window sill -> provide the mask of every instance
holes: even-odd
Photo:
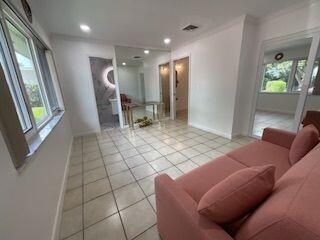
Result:
[[[287,95],[298,95],[301,93],[299,92],[266,92],[260,91],[259,94],[271,94],[272,96],[272,94]]]
[[[30,151],[25,162],[21,167],[16,170],[20,173],[21,173],[28,163],[31,162],[35,155],[47,138],[53,131],[56,126],[58,125],[64,114],[64,111],[60,111],[57,115],[53,116],[39,132],[29,141],[29,149]]]

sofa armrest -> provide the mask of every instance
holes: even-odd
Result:
[[[265,128],[263,133],[262,140],[290,149],[293,142],[296,136],[296,133],[282,130],[278,129],[270,128]]]
[[[156,202],[157,206],[157,213],[158,229],[160,234],[164,240],[196,240],[210,240],[214,239],[225,240],[232,240],[232,238],[219,226],[198,213],[197,210],[197,203],[192,199],[190,195],[177,185],[175,181],[171,179],[168,175],[162,174],[155,179]]]

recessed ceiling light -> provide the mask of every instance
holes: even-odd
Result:
[[[144,50],[145,55],[146,54],[149,54],[151,52],[148,50]]]
[[[169,38],[165,38],[164,41],[165,44],[170,44],[171,43],[171,39]]]
[[[123,62],[122,65],[125,66],[126,64],[126,62]]]
[[[85,32],[90,32],[91,30],[91,29],[88,25],[84,24],[81,24],[80,27],[81,30]]]

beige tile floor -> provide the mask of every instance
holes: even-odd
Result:
[[[149,111],[148,112],[146,108],[137,108],[132,110],[132,113],[134,121],[138,119],[138,118],[142,118],[146,116],[149,118],[153,119],[153,113],[151,109],[152,109],[151,106]],[[123,118],[125,117],[123,112]]]
[[[263,133],[263,130],[268,127],[276,128],[284,130],[291,131],[293,127],[294,115],[292,114],[288,114],[272,112],[262,111],[256,111],[253,130],[253,135],[261,137]]]
[[[156,224],[156,209],[154,189],[154,178],[161,173],[166,173],[174,179],[225,153],[254,140],[247,137],[238,137],[232,141],[198,129],[186,126],[185,116],[181,115],[176,121],[165,120],[146,128],[133,130],[127,129],[114,129],[100,133],[75,138],[71,157],[68,183],[64,203],[60,235],[60,239],[67,240],[119,240],[124,239],[147,240],[159,240]]]

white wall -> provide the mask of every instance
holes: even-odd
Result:
[[[58,71],[60,74],[62,91],[66,102],[66,107],[69,112],[71,125],[73,134],[78,135],[86,133],[96,132],[100,131],[99,121],[93,87],[91,71],[90,67],[89,56],[101,57],[109,59],[114,59],[114,46],[95,42],[86,42],[80,39],[67,38],[59,36],[52,36],[52,44],[56,58]]]
[[[66,169],[71,145],[72,137],[68,116],[67,112],[63,118],[40,147],[38,151],[20,174],[16,171],[14,167],[3,138],[0,132],[0,194],[1,198],[0,203],[0,240],[19,240],[54,239],[56,227],[59,225],[60,209],[60,205],[63,195],[64,179],[67,174]],[[34,22],[32,26],[46,43],[50,46],[50,42],[48,37],[36,18],[36,12],[34,12]],[[22,9],[21,1],[15,0],[11,1],[16,5],[18,9]]]
[[[307,110],[315,110],[320,111],[320,96],[308,96],[306,100],[304,111],[304,115]]]
[[[296,111],[298,101],[299,97],[299,94],[293,93],[271,93],[273,94],[267,93],[259,93],[258,97],[257,106],[256,105],[257,110],[268,111],[272,111],[282,113],[290,114],[294,114]]]
[[[178,59],[189,56],[191,65],[190,69],[189,98],[189,124],[215,133],[227,137],[232,138],[233,123],[237,86],[239,74],[239,64],[242,40],[242,36],[244,23],[244,19],[241,18],[217,32],[196,41],[187,45],[173,50],[172,53],[172,59]]]
[[[261,45],[264,41],[276,38],[281,38],[310,29],[320,27],[320,2],[314,0],[312,4],[306,4],[274,14],[262,20],[258,21],[250,17],[236,20],[210,34],[209,33],[204,36],[200,36],[198,40],[183,46],[173,49],[172,54],[173,60],[185,57],[190,55],[191,68],[190,93],[189,124],[229,137],[241,134],[245,135],[249,134],[251,117],[254,111],[252,111],[256,101],[255,94]],[[310,97],[308,103],[311,108],[317,107],[315,102],[318,97]],[[292,107],[279,104],[278,108],[287,109],[291,112]],[[274,102],[270,101],[269,102],[274,105]]]
[[[308,58],[309,53],[311,45],[311,43],[303,47],[299,47],[292,49],[284,49],[284,50],[280,48],[278,51],[274,51],[265,53],[264,59],[264,63],[276,62],[275,61],[275,55],[279,53],[280,52],[284,54],[284,56],[281,60],[281,61],[290,60],[296,58]]]
[[[320,17],[319,13],[320,9],[320,1],[311,1],[310,0],[311,4],[305,3],[300,6],[296,8],[284,10],[285,11],[280,12],[275,15],[271,15],[262,21],[259,28],[260,41],[281,37],[300,32],[310,29],[314,28],[319,27],[320,23]]]
[[[280,113],[295,114],[300,94],[296,93],[278,93],[280,94],[274,93],[270,94],[266,93],[259,93],[257,105],[257,110],[270,111],[278,112]],[[308,95],[305,105],[305,109],[307,109],[320,110],[320,96],[310,95],[309,97]]]
[[[0,194],[1,198],[0,205],[0,239],[5,240],[19,240],[54,239],[56,219],[60,210],[59,205],[63,200],[63,196],[62,192],[64,185],[64,178],[67,174],[66,170],[72,138],[69,121],[66,114],[59,124],[49,136],[40,148],[33,160],[23,170],[21,174],[17,173],[12,163],[1,133],[0,134],[0,154],[1,158],[0,165],[0,183],[1,181]]]
[[[244,27],[242,41],[242,46],[240,60],[239,75],[239,79],[237,87],[236,101],[236,105],[234,113],[232,136],[241,135],[247,135],[249,129],[249,125],[251,117],[251,109],[246,107],[247,103],[251,103],[251,98],[253,94],[255,89],[255,85],[251,83],[253,78],[254,80],[256,76],[256,69],[250,67],[258,62],[258,56],[255,51],[258,47],[257,30],[256,20],[246,15],[244,22]]]
[[[140,67],[136,66],[129,66],[121,67],[123,66],[118,66],[118,77],[120,93],[125,94],[134,102],[140,102],[144,96],[142,96],[143,92],[142,94],[140,83],[141,85],[140,76]]]

